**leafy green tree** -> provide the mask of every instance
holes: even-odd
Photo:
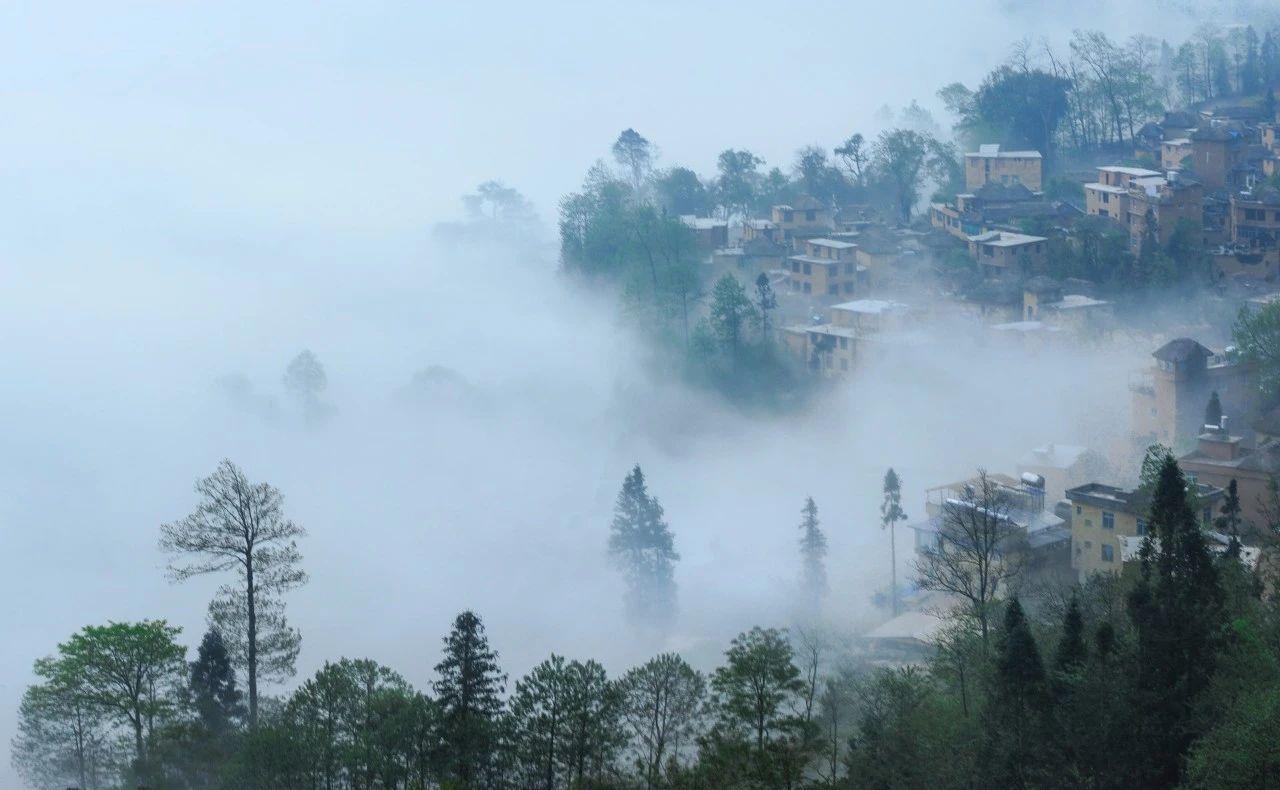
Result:
[[[113,745],[113,727],[107,711],[99,705],[85,684],[85,676],[60,658],[49,657],[36,660],[33,672],[40,681],[26,689],[19,705],[17,731],[11,745],[11,758],[14,769],[30,785],[38,787],[77,787],[89,790],[108,787]]]
[[[801,576],[801,586],[810,612],[816,612],[828,588],[827,574],[825,563],[827,552],[827,540],[820,526],[817,507],[812,497],[808,497],[802,510],[802,521],[799,527],[801,534],[799,542],[802,569]]]
[[[873,147],[873,167],[879,178],[884,181],[893,196],[894,205],[899,219],[903,222],[908,222],[919,199],[919,192],[929,153],[929,139],[917,132],[903,129],[895,129],[882,132]]]
[[[765,161],[748,150],[727,149],[719,154],[717,162],[718,176],[716,182],[717,203],[724,208],[726,214],[745,213],[755,202],[760,180],[758,169]]]
[[[142,778],[148,774],[148,746],[157,727],[175,712],[185,651],[175,640],[182,630],[161,621],[146,621],[132,623],[110,623],[104,626],[87,626],[58,646],[58,671],[72,679],[82,698],[131,730],[135,774]]]
[[[862,187],[866,185],[871,156],[864,137],[861,133],[854,133],[833,151],[843,165],[848,176],[857,187]]]
[[[880,508],[882,529],[889,530],[891,541],[891,608],[895,618],[899,612],[899,599],[897,582],[896,543],[896,524],[901,521],[905,521],[908,517],[901,507],[901,486],[899,477],[893,469],[889,468],[885,475],[882,487],[883,498]]]
[[[967,123],[997,131],[1001,141],[1010,145],[1027,146],[1042,153],[1047,158],[1051,158],[1058,126],[1069,111],[1068,94],[1071,84],[1068,79],[1037,69],[1017,69],[1003,65],[988,75],[973,96],[972,111],[973,117],[965,119]]]
[[[277,596],[307,582],[307,575],[298,565],[302,559],[295,540],[306,535],[304,528],[284,516],[282,494],[268,483],[252,483],[232,461],[224,459],[213,474],[196,482],[195,489],[200,499],[195,511],[182,520],[161,525],[160,550],[176,557],[192,557],[189,563],[169,562],[169,577],[177,582],[203,574],[234,572],[236,583],[223,588],[211,608],[211,617],[232,649],[233,662],[246,672],[250,727],[257,723],[259,682],[264,677],[275,678],[292,675],[299,639],[286,622]]]
[[[680,558],[674,547],[674,539],[659,501],[648,493],[642,470],[637,463],[624,481],[616,503],[609,541],[609,555],[621,570],[627,583],[626,607],[629,618],[636,623],[666,626],[674,619],[676,605],[675,564]]]
[[[709,214],[712,208],[712,198],[706,186],[692,170],[682,167],[673,167],[661,173],[655,182],[656,195],[660,205],[669,213],[675,215],[690,215],[705,216]]]
[[[738,369],[744,347],[747,342],[746,329],[749,324],[756,320],[756,310],[741,284],[732,274],[726,273],[716,283],[712,293],[710,309],[710,325],[721,350],[730,360],[734,370]]]
[[[799,670],[793,662],[791,645],[781,631],[756,627],[734,639],[726,655],[726,664],[716,670],[711,679],[716,723],[702,745],[719,771],[742,771],[746,780],[765,786],[790,788],[798,784],[816,739],[796,709],[804,686]]]
[[[1223,595],[1218,576],[1195,513],[1188,501],[1186,480],[1175,459],[1165,457],[1151,497],[1147,536],[1140,550],[1141,574],[1129,597],[1129,612],[1137,633],[1136,663],[1130,707],[1142,714],[1134,718],[1132,759],[1127,780],[1148,786],[1171,785],[1179,781],[1182,763],[1195,734],[1191,724],[1196,705],[1213,677],[1223,621]]]
[[[497,723],[502,707],[501,696],[506,680],[499,667],[497,653],[491,649],[480,618],[470,610],[457,615],[450,633],[444,640],[444,657],[435,667],[438,678],[433,685],[440,712],[440,722],[446,774],[466,787],[484,784],[492,765],[497,744]]]
[[[682,747],[692,742],[699,732],[706,693],[706,679],[678,655],[667,652],[654,658],[624,675],[619,682],[622,721],[629,733],[633,762],[647,790],[665,786],[663,771],[669,760],[678,760]]]
[[[652,170],[655,153],[653,145],[645,138],[633,129],[629,128],[620,133],[611,149],[615,160],[627,175],[634,193],[638,195]]]
[[[1274,398],[1280,391],[1280,302],[1271,302],[1256,310],[1242,307],[1233,328],[1233,340],[1243,359],[1257,366],[1260,385],[1265,396]]]

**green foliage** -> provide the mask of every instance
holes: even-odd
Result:
[[[808,497],[802,510],[802,521],[799,527],[801,534],[799,542],[802,568],[801,575],[801,587],[811,613],[816,612],[828,588],[827,575],[825,563],[827,552],[827,540],[821,529],[818,517],[818,509],[812,497]]]
[[[690,169],[683,167],[672,167],[659,175],[655,181],[656,196],[660,206],[668,213],[676,216],[685,215],[708,216],[713,208],[712,195],[696,174]]]
[[[1280,302],[1271,302],[1254,311],[1242,306],[1233,329],[1233,340],[1243,360],[1257,365],[1259,383],[1263,392],[1268,398],[1273,399],[1280,394]]]
[[[495,767],[495,758],[498,746],[498,719],[503,706],[501,696],[506,680],[498,663],[498,654],[491,649],[481,619],[472,611],[464,611],[456,617],[451,631],[444,639],[444,656],[435,668],[437,680],[432,684],[439,712],[444,775],[467,786],[484,783]]]
[[[678,769],[681,745],[691,742],[699,734],[706,693],[706,679],[678,655],[669,653],[660,655],[625,674],[618,684],[622,719],[630,735],[630,751],[636,772],[649,790],[663,785],[664,773],[673,762]]]
[[[674,539],[659,501],[648,493],[642,469],[637,464],[624,480],[615,505],[608,546],[610,556],[623,574],[627,584],[626,609],[629,618],[636,623],[661,627],[668,627],[676,614],[676,587],[674,579],[675,562],[680,558],[674,547]]]

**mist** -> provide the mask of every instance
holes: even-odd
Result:
[[[198,641],[215,578],[170,585],[156,543],[159,525],[191,512],[193,483],[225,457],[284,492],[286,512],[310,532],[300,544],[312,582],[287,597],[291,621],[303,634],[298,680],[337,656],[372,657],[426,686],[452,615],[467,607],[481,614],[512,678],[552,653],[599,658],[613,673],[666,648],[708,665],[735,633],[754,624],[786,624],[793,614],[796,526],[805,496],[814,496],[831,543],[831,617],[850,633],[873,621],[872,597],[889,579],[888,543],[877,522],[881,478],[889,465],[903,475],[906,512],[916,516],[924,489],[986,468],[1008,472],[1024,452],[1051,441],[1105,447],[1125,429],[1128,372],[1146,363],[1150,347],[1123,336],[1040,354],[920,309],[916,339],[875,358],[854,382],[791,414],[747,411],[660,374],[610,297],[579,292],[556,275],[555,249],[442,243],[430,228],[459,214],[459,195],[496,176],[533,199],[552,239],[555,205],[623,127],[636,126],[661,147],[662,161],[709,172],[720,149],[744,145],[784,168],[800,144],[833,141],[914,97],[930,108],[942,81],[980,79],[1019,37],[1064,36],[1076,25],[1175,35],[1195,25],[1193,13],[1150,14],[1153,3],[1016,4],[993,2],[944,6],[808,4],[801,19],[781,4],[561,4],[466,6],[223,4],[205,9],[144,3],[108,10],[92,4],[7,8],[0,59],[7,74],[0,305],[6,374],[0,392],[6,452],[0,455],[0,634],[0,741],[7,746],[32,663],[84,624],[163,617]],[[633,464],[640,462],[676,533],[680,612],[668,641],[620,630],[623,585],[604,552],[617,487]],[[332,416],[309,427],[282,390],[284,366],[306,348],[326,366]],[[765,113],[781,91],[802,113]],[[435,365],[451,372],[414,387],[413,375]],[[744,58],[742,41],[777,40]],[[0,786],[18,786],[4,759]]]

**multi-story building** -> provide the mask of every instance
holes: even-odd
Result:
[[[1230,198],[1229,225],[1232,245],[1252,250],[1265,250],[1280,247],[1280,191],[1270,187],[1259,187],[1250,192],[1232,194]]]
[[[1083,446],[1058,443],[1050,443],[1030,451],[1019,460],[1017,470],[1020,475],[1037,475],[1043,479],[1047,506],[1064,498],[1067,489],[1101,477],[1105,477],[1108,471],[1106,459],[1099,453]]]
[[[728,221],[706,217],[700,217],[693,215],[680,215],[679,220],[692,231],[697,249],[701,254],[710,255],[714,250],[725,247],[728,242]]]
[[[1229,355],[1216,355],[1192,338],[1178,338],[1163,345],[1152,354],[1157,363],[1131,383],[1131,434],[1137,450],[1158,442],[1176,449],[1187,447],[1201,432],[1205,408],[1213,392],[1217,392],[1225,414],[1238,415],[1246,426],[1256,415],[1258,398],[1254,367]]]
[[[1129,188],[1134,179],[1159,178],[1160,172],[1142,168],[1112,165],[1098,167],[1098,180],[1084,185],[1086,204],[1086,214],[1117,219],[1123,223],[1127,221],[1129,209]]]
[[[1140,254],[1146,239],[1153,238],[1160,249],[1166,248],[1180,221],[1189,222],[1199,240],[1203,224],[1203,187],[1197,182],[1182,177],[1175,171],[1170,171],[1166,177],[1151,177],[1132,179],[1128,192],[1127,224],[1130,238],[1130,247],[1134,254]]]
[[[808,239],[823,236],[834,229],[832,214],[829,208],[820,202],[809,196],[800,196],[792,204],[773,206],[771,214],[771,221],[774,226],[774,235],[773,240],[790,246],[794,249],[801,249],[804,241]]]
[[[1260,439],[1255,446],[1247,446],[1242,436],[1232,434],[1228,429],[1230,417],[1225,417],[1218,426],[1205,426],[1198,438],[1196,448],[1180,458],[1179,463],[1185,472],[1201,482],[1225,489],[1232,480],[1236,481],[1244,520],[1252,527],[1246,530],[1246,536],[1252,537],[1260,530],[1265,531],[1268,515],[1265,511],[1269,497],[1269,485],[1280,473],[1280,439]]]
[[[1148,533],[1146,521],[1149,503],[1142,491],[1094,482],[1068,489],[1065,496],[1070,503],[1071,567],[1082,581],[1094,573],[1120,573],[1124,563],[1134,557],[1136,544]],[[1201,511],[1197,513],[1202,529],[1209,530],[1224,495],[1223,489],[1201,483],[1196,483],[1196,500]]]
[[[1196,178],[1209,190],[1240,188],[1235,173],[1247,156],[1248,140],[1242,132],[1224,125],[1210,125],[1196,129],[1190,135],[1192,146],[1191,168]]]
[[[855,293],[859,279],[859,265],[856,258],[857,243],[812,237],[804,242],[804,253],[790,256],[786,262],[789,273],[790,290],[823,298],[846,297]]]
[[[983,144],[976,153],[965,153],[966,190],[973,191],[990,182],[1005,184],[1022,184],[1035,191],[1041,190],[1043,161],[1040,152],[1031,150],[1013,151],[1002,151],[999,144]]]
[[[970,255],[978,264],[984,275],[1009,273],[1023,275],[1033,273],[1044,268],[1047,252],[1047,237],[1001,231],[991,231],[968,237]]]
[[[929,213],[932,226],[946,231],[957,238],[965,239],[969,236],[995,229],[997,225],[1008,226],[1025,219],[1068,220],[1073,212],[1061,202],[1046,200],[1042,193],[1034,192],[1020,183],[1007,185],[991,182],[972,192],[957,195],[953,203],[931,203]]]
[[[1191,164],[1189,157],[1193,157],[1193,148],[1191,139],[1186,136],[1162,141],[1160,145],[1160,165],[1163,170],[1182,170]]]

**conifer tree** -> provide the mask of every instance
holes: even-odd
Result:
[[[1073,595],[1068,606],[1063,623],[1063,632],[1057,647],[1054,664],[1058,672],[1069,673],[1079,671],[1083,666],[1087,658],[1087,648],[1084,641],[1084,623],[1077,598]]]
[[[1139,580],[1129,596],[1128,606],[1137,637],[1131,709],[1141,713],[1134,718],[1127,780],[1137,786],[1172,786],[1179,782],[1182,761],[1195,735],[1190,725],[1196,704],[1213,678],[1223,619],[1223,594],[1213,560],[1187,497],[1187,482],[1174,457],[1165,457],[1152,493],[1147,536],[1140,550],[1141,567]]]
[[[808,497],[802,510],[803,520],[799,526],[801,537],[799,542],[802,565],[802,588],[811,613],[816,613],[822,598],[826,593],[828,584],[825,562],[827,551],[827,541],[820,527],[817,507],[812,497]]]
[[[891,604],[893,615],[897,616],[899,612],[899,600],[896,579],[896,523],[908,519],[901,506],[901,492],[900,479],[891,467],[885,474],[883,485],[883,492],[884,498],[881,505],[881,515],[882,529],[889,530],[891,541]]]
[[[228,652],[219,631],[211,628],[203,636],[196,659],[190,665],[190,688],[192,705],[202,725],[212,734],[223,734],[234,728],[245,712],[241,694],[236,685],[235,675]]]
[[[497,721],[502,708],[501,696],[506,680],[499,667],[497,653],[491,649],[480,618],[472,611],[464,611],[456,617],[450,633],[444,639],[444,657],[435,667],[438,678],[433,685],[440,711],[442,740],[447,774],[464,787],[483,786],[492,763],[497,744]]]
[[[1239,539],[1242,523],[1242,511],[1236,479],[1232,478],[1229,482],[1224,500],[1219,512],[1220,514],[1214,521],[1214,529],[1230,537],[1232,543],[1229,553],[1238,556],[1239,552]]]
[[[636,623],[652,625],[668,625],[674,617],[676,604],[676,588],[674,578],[674,566],[680,555],[674,550],[674,539],[664,518],[664,511],[657,499],[649,495],[641,468],[638,463],[625,479],[617,500],[609,542],[609,554],[627,582],[626,608],[629,619]]]
[[[1213,391],[1205,409],[1204,426],[1220,426],[1223,414],[1219,396],[1217,391]]]
[[[1043,764],[1037,752],[1041,745],[1040,738],[1047,733],[1042,724],[1042,716],[1049,703],[1046,676],[1039,652],[1019,601],[1015,596],[1007,603],[992,683],[992,691],[987,703],[986,714],[991,760],[988,767],[993,773],[993,786],[1010,787],[1037,786],[1036,769]]]

